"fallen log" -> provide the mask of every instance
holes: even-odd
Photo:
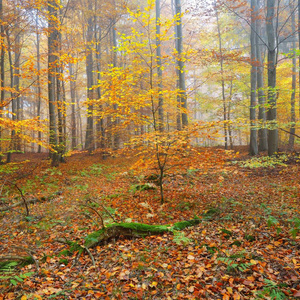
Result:
[[[100,245],[113,239],[117,239],[121,237],[121,236],[126,238],[143,237],[153,235],[158,235],[169,232],[179,231],[191,226],[195,226],[201,222],[200,218],[196,218],[188,221],[179,222],[172,225],[151,225],[140,223],[114,223],[106,225],[106,227],[100,230],[94,232],[88,235],[85,239],[84,248],[92,248],[96,246]]]
[[[34,258],[31,256],[25,256],[11,255],[8,255],[4,256],[0,256],[0,270],[8,270],[17,266],[21,266],[22,267],[27,265],[34,264],[35,262]]]

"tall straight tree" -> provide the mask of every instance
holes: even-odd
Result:
[[[70,61],[69,63],[70,82],[70,86],[71,106],[71,148],[74,149],[77,147],[76,122],[76,82],[75,84],[76,78],[74,74],[73,65]]]
[[[93,34],[94,36],[93,30],[94,26],[93,21],[94,20],[93,15],[93,5],[92,1],[88,1],[88,12],[87,10],[88,17],[87,21],[86,46],[86,65],[87,87],[87,96],[88,100],[92,100],[94,95],[92,88],[94,84],[93,75],[94,68],[93,53]],[[89,103],[87,113],[87,122],[86,133],[85,148],[91,152],[93,147],[93,129],[94,125],[93,118],[93,104]]]
[[[1,21],[0,30],[0,36],[1,42],[0,47],[1,45],[0,60],[0,90],[0,119],[2,116],[2,110],[4,106],[4,101],[5,93],[4,89],[5,83],[5,51],[4,42],[5,34],[4,25],[3,2],[4,1],[0,0],[0,23]],[[2,154],[1,156],[2,150],[2,128],[0,128],[0,163],[2,163]]]
[[[163,132],[164,130],[163,100],[162,91],[163,86],[162,77],[162,66],[161,45],[161,24],[160,26],[161,20],[161,5],[160,0],[156,0],[155,4],[156,8],[156,56],[157,64],[158,86],[158,118],[159,131]]]
[[[114,69],[115,67],[116,69],[118,65],[117,46],[117,39],[116,24],[116,20],[115,16],[113,17],[111,21],[112,25],[111,29],[112,47],[112,53],[113,57],[112,61]],[[115,131],[113,141],[113,147],[115,150],[119,148],[120,140],[120,136],[116,129]],[[120,121],[118,117],[116,117],[113,123],[115,130],[120,122]],[[118,106],[115,102],[115,104],[113,104],[113,108],[117,113],[118,107]],[[114,2],[114,8],[115,6],[115,0]]]
[[[224,130],[224,135],[225,149],[228,149],[228,128],[226,123],[227,117],[227,107],[225,91],[224,69],[223,49],[222,48],[222,39],[220,26],[219,17],[219,13],[215,3],[216,20],[217,22],[218,40],[219,44],[220,62],[220,70],[221,78],[222,92],[223,110]]]
[[[186,86],[185,79],[185,72],[183,56],[183,40],[182,23],[181,0],[176,0],[174,1],[175,5],[175,9],[176,31],[175,29],[176,35],[176,46],[177,56],[178,80],[179,98],[180,104],[179,102],[180,110],[182,107],[181,117],[182,127],[186,127],[188,125],[187,104]]]
[[[36,44],[37,64],[37,116],[40,120],[41,114],[41,95],[42,91],[41,86],[41,80],[40,76],[41,66],[40,47],[40,39],[39,20],[39,12],[37,9],[36,14],[36,39]],[[41,132],[40,130],[38,133],[38,138],[40,141],[42,137]],[[41,153],[41,146],[39,143],[38,148],[38,153]]]
[[[258,131],[258,135],[259,145],[258,144],[259,151],[265,151],[268,149],[267,136],[267,129],[265,128],[266,118],[265,102],[264,81],[264,64],[262,56],[262,47],[260,38],[262,35],[262,28],[261,30],[262,24],[261,19],[258,14],[256,21],[256,33],[255,37],[256,41],[256,49],[257,71],[257,93],[259,106],[258,119],[260,123],[260,127]],[[260,9],[260,0],[256,0],[257,2],[257,8]]]
[[[277,55],[278,47],[275,32],[275,0],[267,0],[267,10],[266,27],[268,43],[268,104],[267,119],[269,128],[268,131],[268,153],[271,157],[278,149],[278,140],[277,117],[277,110],[276,106],[277,104],[276,81],[276,75]]]
[[[257,134],[256,121],[256,97],[257,77],[257,61],[256,54],[257,56],[256,46],[257,48],[256,39],[256,31],[257,25],[256,27],[257,11],[257,5],[256,0],[251,0],[251,34],[250,38],[251,46],[251,82],[250,105],[250,155],[254,155],[258,154]]]
[[[16,23],[11,32],[7,28],[6,32],[6,36],[8,47],[10,77],[11,97],[12,121],[19,120],[20,114],[19,110],[20,106],[20,97],[19,93],[20,87],[20,57],[21,53],[20,36],[21,32],[18,23]],[[12,129],[11,134],[10,148],[7,154],[7,163],[11,163],[11,156],[13,151],[17,150],[17,140],[16,133],[15,129]],[[19,16],[19,12],[17,8],[14,12],[16,20]],[[12,42],[12,36],[14,41],[14,45]],[[13,38],[13,32],[15,35]]]
[[[296,87],[296,56],[295,52],[296,46],[296,37],[297,36],[293,35],[292,47],[293,51],[292,58],[292,83],[291,104],[291,122],[289,139],[288,148],[290,151],[294,150],[294,145],[295,135],[296,127],[295,129],[296,121],[295,103]],[[291,27],[293,34],[295,31],[296,26],[295,21],[295,13],[294,6],[292,1],[290,1],[291,19]]]
[[[49,12],[48,21],[48,83],[48,90],[49,112],[49,128],[50,132],[49,139],[50,147],[52,148],[51,153],[52,162],[52,166],[56,166],[59,164],[58,143],[57,131],[56,102],[56,68],[58,57],[57,59],[58,33],[58,12],[59,8],[57,0],[48,0],[48,14]]]
[[[298,0],[298,24],[297,28],[298,32],[298,49],[300,53],[300,0]],[[299,62],[298,61],[299,65],[298,67],[299,69],[298,75],[299,77],[299,92],[300,90],[300,54],[298,58]],[[300,117],[300,91],[299,93],[299,119]]]

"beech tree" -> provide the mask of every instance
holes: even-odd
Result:
[[[179,96],[179,111],[181,116],[181,120],[177,122],[177,129],[182,129],[180,128],[188,126],[187,103],[186,87],[185,78],[184,58],[183,55],[183,40],[182,23],[181,0],[174,0],[175,10],[175,23],[176,28],[175,33],[177,57],[176,56],[177,62],[177,68]]]
[[[250,104],[250,155],[254,155],[258,154],[257,136],[256,121],[256,101],[257,79],[257,65],[256,61],[257,51],[256,52],[257,46],[257,42],[255,37],[255,33],[257,29],[257,21],[256,23],[257,15],[257,0],[251,0],[251,35],[250,39],[251,47],[251,86],[250,99],[251,97]]]
[[[59,41],[58,38],[58,15],[59,6],[56,0],[48,0],[48,14],[49,12],[48,21],[48,84],[48,90],[49,112],[49,142],[52,149],[51,151],[52,165],[56,167],[59,163],[58,142],[57,130],[56,91],[56,71],[58,56],[57,58],[58,49],[57,49]]]

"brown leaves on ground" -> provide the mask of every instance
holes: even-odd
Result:
[[[300,294],[300,261],[299,232],[296,227],[299,214],[300,185],[299,180],[299,164],[295,163],[284,167],[280,166],[268,171],[244,169],[230,163],[235,154],[217,149],[193,149],[185,161],[169,172],[164,184],[166,203],[161,207],[158,190],[134,190],[135,185],[144,183],[153,170],[142,171],[140,175],[134,167],[135,160],[117,157],[104,160],[96,154],[92,156],[83,153],[75,154],[57,168],[51,168],[47,160],[31,159],[38,163],[38,167],[17,181],[26,198],[48,196],[60,191],[62,193],[49,200],[29,206],[30,216],[26,218],[22,215],[22,207],[1,214],[0,249],[2,255],[31,255],[40,263],[20,268],[17,273],[0,273],[0,299],[197,299],[277,299],[297,299]],[[83,237],[101,227],[99,216],[85,205],[92,205],[107,222],[122,221],[140,222],[150,224],[171,224],[198,216],[203,220],[199,225],[173,233],[130,240],[121,239],[90,250],[95,262],[94,267],[89,254],[79,255],[77,251],[72,253],[67,245],[60,243],[58,239],[66,239],[83,244]],[[18,192],[4,187],[2,193],[2,205],[19,201]],[[23,162],[18,172],[22,174],[22,169],[27,167]]]

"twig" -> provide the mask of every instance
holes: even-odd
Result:
[[[115,223],[118,223],[114,217],[107,209],[105,206],[97,202],[106,212],[112,219]]]
[[[92,261],[94,267],[96,267],[94,258],[92,254],[88,248],[84,246],[82,246],[86,251],[89,255]]]
[[[104,229],[105,226],[104,225],[103,217],[101,216],[97,210],[90,206],[89,205],[81,204],[81,205],[94,211],[99,217],[101,221],[101,224],[102,228],[100,229]]]
[[[282,128],[278,128],[281,130],[292,135],[297,136],[295,137],[300,138],[300,136],[296,134],[286,130]]]
[[[12,246],[15,248],[26,252],[32,259],[35,263],[37,270],[38,272],[39,270],[39,266],[38,259],[37,261],[33,255],[34,252],[35,254],[35,251],[33,250],[18,246]]]
[[[18,186],[17,184],[12,182],[8,180],[7,183],[8,181],[11,185],[15,186],[15,187],[19,192],[23,201],[24,205],[26,209],[26,216],[29,216],[29,210],[26,199],[25,198],[22,191]]]

